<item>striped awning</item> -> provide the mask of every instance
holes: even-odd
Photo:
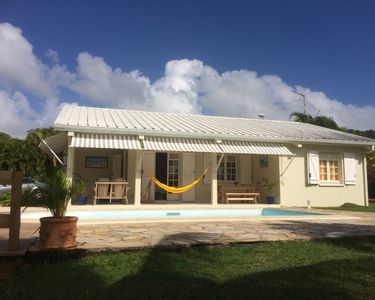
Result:
[[[121,149],[142,150],[141,144],[138,137],[139,136],[104,134],[80,133],[76,133],[71,142],[70,146],[80,148],[89,148],[112,149]]]
[[[146,137],[144,141],[144,150],[159,151],[182,152],[190,152],[213,153],[220,153],[222,152],[218,144],[213,140],[186,139],[180,138],[156,137]]]
[[[128,135],[104,134],[84,133],[76,133],[71,142],[70,147],[83,148],[114,149],[142,150],[151,151],[176,152],[222,153],[235,154],[250,154],[279,155],[288,156],[293,155],[286,146],[279,143],[264,143],[256,142],[234,141],[223,141],[218,144],[215,140],[203,139],[190,139],[167,137],[159,137],[147,136],[142,139],[138,136]]]
[[[252,154],[269,155],[290,156],[294,155],[287,147],[279,143],[264,143],[256,142],[234,141],[224,141],[219,145],[223,153],[238,154]]]

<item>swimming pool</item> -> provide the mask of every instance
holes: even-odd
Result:
[[[91,211],[71,211],[66,214],[69,216],[76,216],[83,220],[93,220],[116,219],[168,219],[189,218],[222,217],[249,217],[272,216],[299,216],[320,215],[315,213],[285,210],[262,208],[258,209],[207,209],[173,210],[113,210]],[[48,212],[24,212],[21,216],[22,219],[37,219],[41,217],[49,216]]]

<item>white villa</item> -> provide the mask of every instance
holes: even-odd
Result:
[[[109,204],[107,199],[94,201],[94,187],[99,178],[107,178],[110,183],[117,178],[124,178],[128,183],[128,206],[137,208],[154,204],[197,205],[205,204],[214,207],[228,205],[219,189],[225,187],[233,198],[231,204],[250,203],[266,204],[266,196],[276,196],[276,205],[287,206],[306,206],[309,200],[313,206],[338,206],[346,202],[362,205],[368,205],[367,192],[366,153],[374,149],[375,141],[370,139],[313,125],[289,121],[281,121],[151,112],[74,106],[65,106],[58,116],[53,126],[61,134],[47,139],[43,149],[58,153],[65,153],[64,160],[69,178],[80,176],[86,183],[89,199],[88,204]],[[207,173],[199,182],[184,193],[176,194],[167,192],[156,186],[151,180],[153,176],[170,187],[180,187],[189,185],[207,169]],[[242,201],[241,196],[246,199],[245,187],[248,192],[256,192],[261,196],[253,201]],[[272,189],[266,190],[264,177],[272,185]]]

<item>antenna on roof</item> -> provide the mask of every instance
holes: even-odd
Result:
[[[262,113],[259,113],[258,116],[259,119],[264,119],[265,117],[266,116]]]
[[[308,115],[311,116],[310,112],[307,110],[306,103],[306,95],[302,93],[295,90],[292,90],[292,92],[299,95],[303,98],[304,114],[304,115]]]

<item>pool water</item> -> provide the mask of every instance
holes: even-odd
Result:
[[[92,211],[71,211],[66,214],[69,216],[76,216],[83,220],[114,219],[156,219],[161,218],[165,219],[192,218],[217,217],[248,217],[271,216],[298,216],[319,215],[316,213],[304,212],[287,210],[283,210],[263,208],[257,209],[201,209],[179,210],[114,210]],[[48,216],[48,213],[34,212],[24,212],[21,217],[24,219],[36,219],[42,217]]]

